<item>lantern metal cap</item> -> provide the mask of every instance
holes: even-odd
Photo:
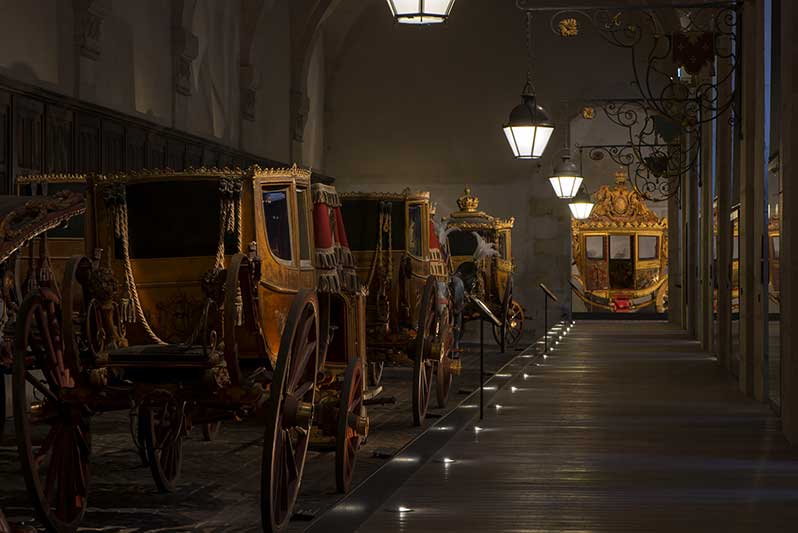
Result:
[[[511,111],[508,122],[504,127],[542,126],[554,128],[554,124],[547,113],[544,108],[536,103],[536,98],[534,94],[524,94],[522,97],[522,103],[517,106]]]
[[[562,161],[555,167],[552,177],[582,177],[576,164],[572,161],[569,153],[564,153],[561,157]]]

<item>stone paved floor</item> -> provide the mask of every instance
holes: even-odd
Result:
[[[252,422],[225,425],[218,440],[211,443],[203,442],[198,427],[185,442],[183,471],[177,492],[169,495],[157,494],[148,468],[141,466],[129,436],[127,415],[122,412],[95,417],[93,424],[93,441],[92,484],[89,498],[90,506],[82,530],[126,533],[188,531],[260,531],[258,499],[263,428]],[[360,453],[352,486],[368,477],[390,457],[420,434],[422,430],[413,427],[410,406],[411,368],[386,368],[383,382],[386,396],[396,397],[396,404],[370,407],[371,431],[368,443]],[[335,504],[342,497],[335,492],[334,471],[334,452],[310,452],[308,459],[296,517],[290,529],[294,531],[302,531],[310,520]],[[17,470],[17,451],[8,433],[0,446],[0,506],[11,521],[30,520],[31,516],[22,480]],[[465,397],[461,392],[474,390],[479,380],[478,347],[469,344],[463,358],[464,370],[454,383],[449,405],[450,410]],[[489,344],[486,351],[486,371],[494,372],[512,358],[513,352],[501,355]],[[435,410],[431,413],[442,414],[448,410]]]

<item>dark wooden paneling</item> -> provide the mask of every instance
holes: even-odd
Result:
[[[179,171],[189,166],[248,166],[255,162],[263,167],[280,166],[284,164],[251,155],[190,134],[45,90],[0,75],[0,194],[14,192],[14,175],[49,172],[75,172],[80,173],[113,172],[146,168],[155,169],[169,167]]]
[[[206,147],[203,152],[203,166],[209,168],[218,166],[219,158],[219,151],[211,149]]]
[[[103,120],[102,125],[102,171],[109,173],[121,172],[127,168],[125,162],[125,131],[122,124],[108,120]]]
[[[126,129],[126,168],[129,170],[140,170],[147,167],[147,137],[146,133],[143,129],[132,127]]]
[[[12,190],[11,177],[11,159],[10,155],[11,137],[11,94],[0,90],[0,193],[7,193]]]
[[[43,169],[43,138],[44,104],[40,102],[21,96],[14,96],[13,101],[14,123],[14,134],[13,138],[14,146],[14,175],[22,175],[36,173],[41,173]]]
[[[225,152],[223,152],[219,155],[218,164],[219,167],[228,167],[232,166],[233,158],[232,154]]]
[[[185,168],[198,168],[202,166],[203,161],[203,151],[202,147],[195,144],[187,144],[185,151]]]
[[[70,173],[74,171],[74,156],[75,152],[74,139],[74,111],[57,106],[48,105],[46,109],[45,166],[47,172]]]
[[[162,168],[165,166],[166,156],[166,141],[162,136],[155,134],[149,134],[147,145],[148,155],[147,168],[154,169]]]
[[[101,122],[99,117],[92,115],[82,113],[78,115],[77,126],[77,156],[75,166],[75,171],[79,173],[90,173],[99,172],[101,167],[100,162]]]
[[[186,146],[184,142],[174,139],[169,139],[167,142],[166,167],[175,170],[183,170],[185,166],[185,154]]]

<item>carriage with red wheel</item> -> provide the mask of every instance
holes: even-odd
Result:
[[[261,494],[262,526],[268,532],[286,528],[300,488],[306,453],[315,433],[335,439],[337,488],[348,490],[356,453],[368,433],[368,419],[363,401],[365,349],[364,332],[365,294],[346,265],[345,239],[329,230],[338,208],[334,188],[316,192],[305,169],[262,169],[202,169],[183,172],[160,171],[88,177],[84,239],[86,254],[66,260],[62,277],[42,275],[19,307],[13,341],[13,386],[16,435],[24,477],[39,520],[51,531],[75,531],[87,509],[91,447],[91,418],[100,412],[137,409],[137,427],[156,486],[163,492],[174,491],[181,471],[183,438],[192,424],[210,424],[252,416],[265,420]]]
[[[438,406],[445,408],[454,376],[460,371],[460,362],[456,344],[464,294],[460,279],[452,276],[448,263],[444,258],[433,221],[434,208],[427,192],[413,193],[407,190],[401,193],[341,193],[346,230],[360,282],[368,289],[366,335],[368,346],[369,379],[374,386],[379,383],[385,363],[410,364],[413,368],[412,414],[415,426],[422,425],[427,415],[434,383]]]

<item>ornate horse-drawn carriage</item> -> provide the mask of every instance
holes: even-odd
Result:
[[[667,219],[661,219],[647,207],[643,198],[634,190],[628,187],[626,173],[620,170],[616,175],[616,187],[602,186],[596,194],[596,203],[588,220],[572,220],[574,270],[571,282],[574,293],[583,301],[588,311],[633,312],[652,309],[661,312],[667,311]]]
[[[375,384],[379,381],[385,361],[406,362],[412,358],[413,372],[412,408],[414,424],[421,425],[426,417],[434,378],[438,403],[442,408],[446,404],[453,377],[460,370],[460,361],[454,355],[457,315],[461,311],[463,292],[458,278],[453,278],[443,257],[431,217],[432,211],[428,192],[412,193],[408,190],[402,193],[341,193],[346,227],[358,277],[368,290],[367,337],[371,382]]]
[[[61,281],[37,268],[35,286],[19,306],[13,343],[13,386],[15,423],[22,470],[38,517],[50,531],[71,531],[77,527],[86,509],[91,448],[90,421],[97,412],[138,408],[138,429],[156,485],[163,491],[173,490],[181,469],[183,436],[192,423],[210,423],[257,414],[266,418],[261,490],[262,525],[265,531],[282,530],[289,521],[299,488],[314,421],[322,433],[334,433],[338,443],[336,470],[339,489],[348,489],[355,453],[369,431],[363,400],[365,344],[362,327],[365,295],[358,287],[339,282],[344,269],[335,261],[314,267],[314,227],[323,232],[334,208],[318,202],[314,208],[309,172],[297,169],[262,170],[256,167],[250,170],[169,171],[88,178],[84,240],[89,256],[75,256],[66,261]],[[345,256],[343,248],[333,246],[334,255]]]
[[[446,222],[448,238],[448,248],[453,269],[463,279],[467,293],[481,299],[502,322],[503,326],[493,326],[493,333],[496,343],[502,346],[515,346],[523,336],[524,310],[520,303],[513,299],[513,266],[511,234],[515,218],[500,219],[478,210],[479,198],[471,195],[471,189],[467,187],[464,195],[457,200],[459,211],[452,213]],[[475,304],[468,303],[462,316],[465,321],[477,319],[481,316]]]
[[[50,197],[0,196],[0,277],[2,284],[0,295],[0,329],[3,339],[0,349],[0,441],[2,441],[7,414],[6,382],[12,371],[13,361],[13,339],[17,314],[22,296],[34,288],[36,280],[55,276],[50,259],[44,252],[47,248],[48,237],[47,232],[61,227],[70,220],[80,216],[86,211],[83,195],[65,191]],[[27,264],[23,266],[20,251],[26,247],[29,255]]]

